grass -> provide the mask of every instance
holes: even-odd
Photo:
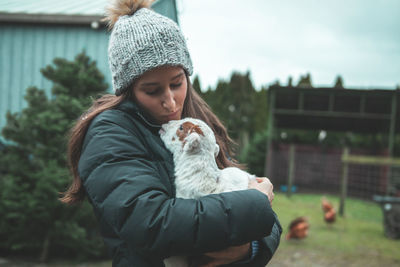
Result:
[[[304,266],[400,266],[400,240],[392,240],[385,237],[383,230],[383,215],[380,206],[374,202],[364,201],[356,199],[346,199],[345,216],[343,217],[338,216],[334,224],[328,225],[324,222],[321,206],[321,199],[322,195],[312,194],[296,194],[289,198],[282,194],[277,194],[273,203],[273,207],[277,214],[284,229],[282,236],[280,248],[271,263],[281,263],[276,266],[287,266],[282,263],[283,260],[292,259],[292,263],[297,262],[303,257],[309,257],[314,263],[319,261],[321,264],[308,265],[304,263]],[[287,228],[291,220],[300,216],[306,216],[310,224],[310,228],[308,237],[302,240],[291,240],[287,241],[284,237],[287,232]],[[328,200],[332,203],[337,210],[339,206],[339,198],[334,196],[327,196]],[[341,263],[334,264],[340,258]],[[297,257],[292,258],[297,252]]]

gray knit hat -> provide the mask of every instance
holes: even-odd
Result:
[[[181,66],[190,76],[193,71],[192,63],[185,39],[179,27],[174,21],[147,8],[140,8],[137,10],[131,10],[131,14],[118,16],[114,23],[109,41],[108,54],[108,58],[112,77],[113,89],[116,95],[119,95],[132,85],[134,80],[147,71],[164,65]],[[136,2],[131,0],[130,2]]]

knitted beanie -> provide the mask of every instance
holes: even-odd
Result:
[[[139,6],[137,2],[145,2],[147,1],[120,0],[118,5],[113,9],[114,13],[114,21],[110,20],[110,25],[112,29],[111,35],[109,40],[108,55],[109,64],[112,76],[113,89],[116,95],[120,95],[132,85],[134,81],[145,72],[158,67],[166,65],[175,66],[181,66],[190,76],[193,71],[192,63],[185,39],[178,25],[172,20],[153,11],[148,8]],[[118,10],[121,6],[121,2],[126,5]]]

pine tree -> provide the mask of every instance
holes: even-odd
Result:
[[[42,74],[53,83],[51,98],[47,97],[44,91],[35,87],[28,87],[25,98],[28,106],[20,112],[7,114],[7,124],[3,129],[2,133],[8,144],[1,152],[0,165],[0,173],[4,173],[0,180],[0,215],[1,219],[0,228],[0,251],[11,253],[22,253],[36,255],[43,261],[61,251],[66,255],[82,256],[103,254],[103,244],[95,229],[96,223],[92,212],[87,202],[80,206],[68,207],[58,201],[59,192],[65,191],[70,180],[66,162],[66,136],[73,123],[90,104],[92,96],[105,93],[108,86],[104,81],[104,77],[97,68],[96,63],[90,60],[84,52],[76,56],[73,62],[58,58],[53,61],[54,65],[50,65],[41,70]]]
[[[287,87],[293,87],[293,78],[290,76],[289,75]]]
[[[254,110],[255,94],[255,90],[250,77],[250,72],[243,74],[237,73],[233,73],[231,77],[230,83],[231,105],[235,107],[235,112],[232,113],[230,117],[229,124],[230,128],[235,131],[238,136],[238,140],[240,149],[244,148],[249,142],[250,135],[254,132],[252,120],[254,117],[256,111]]]
[[[308,73],[304,76],[301,76],[299,81],[297,87],[313,87],[312,84],[311,77],[310,73]]]
[[[241,163],[245,163],[249,172],[258,176],[264,176],[265,159],[266,155],[267,141],[267,131],[265,130],[262,132],[257,132],[251,140],[248,146],[242,152],[239,159]]]
[[[199,78],[197,74],[194,78],[192,85],[194,90],[201,96],[203,95],[203,93],[201,89],[200,79]]]
[[[208,90],[204,92],[202,96],[209,105],[213,111],[228,129],[229,134],[235,141],[239,145],[238,150],[239,154],[243,151],[255,134],[265,131],[267,124],[268,110],[267,89],[263,87],[260,91],[256,91],[251,80],[250,72],[245,73],[233,72],[229,81],[219,80],[215,89],[208,88]]]
[[[253,133],[260,133],[266,130],[267,126],[268,114],[268,91],[266,87],[262,87],[261,90],[255,92],[254,103],[254,115],[252,118],[252,128]]]
[[[222,80],[219,81],[215,90],[208,92],[207,90],[205,99],[219,118],[223,121],[231,136],[238,144],[240,149],[248,143],[249,138],[254,131],[253,118],[256,112],[254,104],[255,104],[255,90],[252,83],[249,72],[242,74],[238,72],[233,72],[229,82]]]
[[[344,88],[343,83],[343,79],[339,74],[336,78],[334,88]]]

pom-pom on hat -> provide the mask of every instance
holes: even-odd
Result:
[[[109,40],[108,53],[109,64],[112,76],[113,89],[116,95],[120,95],[132,85],[134,81],[145,72],[158,67],[166,65],[175,66],[181,66],[190,76],[193,71],[192,63],[185,39],[178,25],[172,20],[149,9],[150,6],[153,1],[149,0],[115,0],[113,6],[108,8],[106,20],[112,32]]]

